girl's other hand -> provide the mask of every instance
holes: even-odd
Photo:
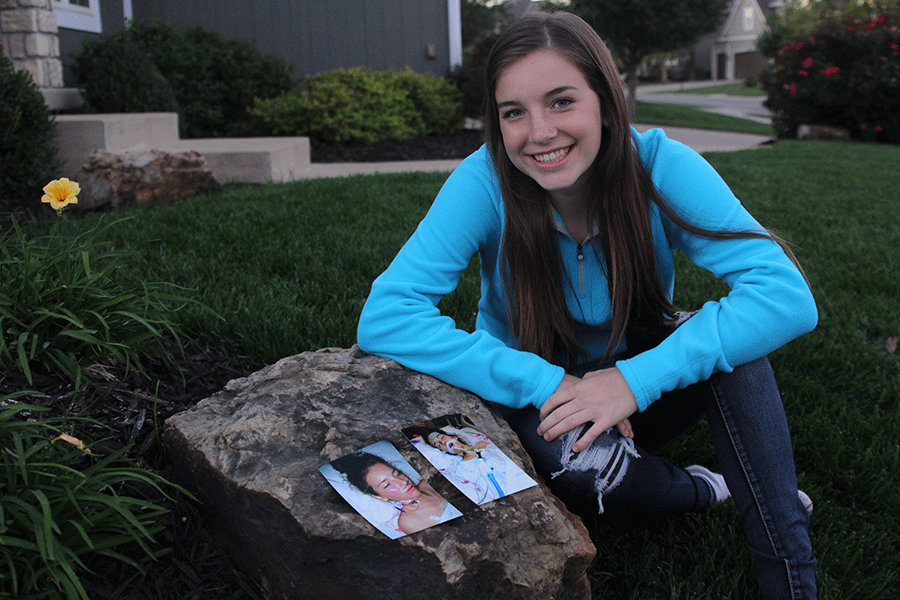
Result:
[[[629,419],[626,418],[616,424],[617,429],[622,436],[633,440],[634,435]]]

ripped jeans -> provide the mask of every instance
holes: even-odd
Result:
[[[816,564],[808,534],[809,516],[799,499],[790,436],[781,398],[768,359],[762,358],[736,368],[732,373],[716,373],[707,381],[667,393],[642,412],[630,416],[637,456],[629,456],[614,480],[602,475],[605,468],[615,469],[616,464],[601,464],[585,469],[567,459],[565,435],[547,443],[536,431],[540,420],[539,411],[532,406],[520,410],[497,406],[520,438],[551,490],[575,512],[598,509],[613,514],[640,512],[690,512],[703,509],[711,502],[711,490],[689,473],[654,455],[706,416],[708,420],[718,461],[735,504],[754,563],[762,598],[816,599],[817,591],[814,574]]]

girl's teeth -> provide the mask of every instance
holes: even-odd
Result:
[[[568,152],[570,148],[565,148],[552,152],[544,154],[534,155],[534,159],[538,162],[551,162],[559,160],[565,156]]]

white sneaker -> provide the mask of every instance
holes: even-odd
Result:
[[[687,466],[685,470],[706,482],[713,492],[713,502],[719,503],[731,497],[731,493],[728,489],[723,476],[721,474],[715,473],[699,465]],[[814,506],[810,496],[801,490],[798,490],[798,496],[807,512],[808,516],[812,514]]]
[[[695,477],[699,478],[708,484],[712,492],[712,498],[713,502],[718,503],[725,501],[732,496],[722,475],[711,471],[699,465],[687,466],[685,470]]]

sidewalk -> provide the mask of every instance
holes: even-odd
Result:
[[[770,111],[763,104],[766,98],[764,95],[752,96],[730,96],[723,94],[703,94],[691,93],[691,89],[696,89],[736,83],[741,82],[729,81],[700,81],[696,82],[680,82],[642,85],[637,88],[637,100],[643,102],[652,102],[689,105],[711,112],[747,119],[766,124],[770,124]]]
[[[304,179],[338,177],[363,174],[413,172],[451,172],[463,159],[452,160],[384,162],[376,163],[313,163],[294,175],[296,179]],[[767,142],[771,141],[773,137],[767,136],[681,128],[667,126],[663,128],[669,138],[679,141],[700,153],[716,151],[732,151],[756,148]],[[634,124],[635,129],[641,132],[658,126],[641,124]]]

